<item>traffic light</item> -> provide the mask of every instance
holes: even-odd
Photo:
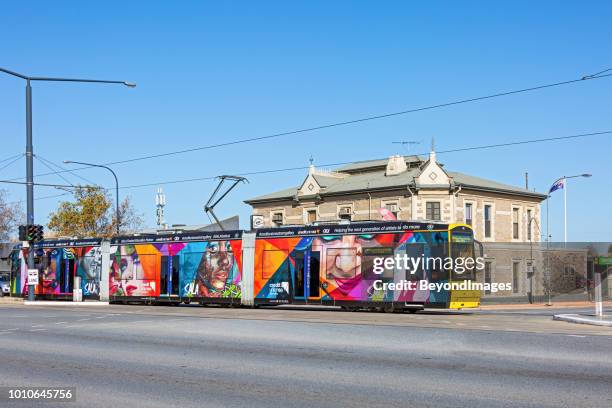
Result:
[[[19,241],[26,241],[34,243],[42,241],[44,238],[43,225],[29,225],[25,226],[19,226]]]
[[[44,240],[44,235],[43,226],[41,225],[36,225],[36,227],[34,237],[34,242],[39,242]]]
[[[19,227],[19,241],[28,241],[27,234],[27,226],[21,225]]]

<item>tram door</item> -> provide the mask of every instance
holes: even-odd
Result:
[[[294,279],[293,290],[294,288],[293,298],[297,300],[305,300],[306,296],[307,282],[306,283],[307,273],[305,261],[306,257],[306,251],[301,251],[296,254],[295,258]]]
[[[179,295],[179,258],[178,254],[173,256],[161,256],[160,279],[160,295],[164,296],[175,295]]]
[[[312,300],[321,298],[320,277],[320,257],[321,251],[311,250],[308,253],[308,274],[309,278],[308,287],[308,297]]]
[[[56,275],[59,275],[59,281],[60,293],[72,293],[74,286],[74,259],[61,259],[59,271],[56,270]]]
[[[296,300],[306,301],[307,299],[312,300],[320,298],[320,251],[305,250],[297,253],[294,258],[295,262],[293,285],[293,298]]]

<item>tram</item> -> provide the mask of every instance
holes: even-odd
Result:
[[[115,303],[191,303],[257,307],[264,305],[298,304],[340,306],[346,310],[373,309],[381,311],[414,311],[427,307],[456,309],[478,307],[480,303],[480,290],[470,290],[470,285],[450,285],[474,281],[474,270],[457,261],[476,257],[477,248],[471,227],[463,224],[393,221],[269,228],[250,231],[228,231],[122,236],[107,240],[95,239],[47,240],[27,248],[16,247],[12,255],[11,294],[26,296],[28,292],[26,259],[29,251],[34,251],[35,266],[39,271],[39,283],[35,287],[36,299],[72,300],[77,288],[84,299],[107,299]]]

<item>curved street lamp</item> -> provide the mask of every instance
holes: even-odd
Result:
[[[116,190],[115,194],[116,198],[116,210],[115,208],[116,216],[116,232],[118,236],[120,232],[120,221],[119,198],[119,186],[118,179],[115,172],[111,168],[104,165],[75,161],[68,160],[64,160],[63,163],[70,164],[78,164],[93,167],[97,167],[106,169],[111,172],[114,177],[116,186]]]

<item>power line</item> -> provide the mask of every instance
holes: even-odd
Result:
[[[464,151],[486,149],[500,147],[505,147],[509,146],[526,144],[535,143],[539,143],[551,141],[563,140],[579,138],[602,135],[607,134],[611,134],[612,130],[604,131],[588,133],[566,136],[546,138],[512,142],[496,144],[480,146],[461,148],[449,150],[437,151],[437,153],[443,153],[460,152]],[[426,154],[425,152],[420,154]]]
[[[441,108],[506,96],[566,85],[612,76],[612,74],[601,75],[602,73],[612,70],[612,67],[598,73],[581,77],[581,78],[509,91],[501,92],[484,96],[476,97],[416,108],[400,111],[355,119],[279,133],[256,137],[241,139],[233,141],[168,152],[143,156],[127,159],[103,163],[103,165],[111,165],[122,164],[151,159],[216,148],[264,140],[303,133],[343,126],[397,116]],[[73,168],[72,171],[76,171],[91,168],[90,166]],[[43,173],[35,176],[38,177],[56,174],[59,172],[54,172],[50,173]]]
[[[505,143],[475,146],[438,151],[435,153],[440,154],[487,149],[520,145],[535,143],[539,143],[590,137],[608,134],[612,134],[612,130],[578,134],[574,135],[534,139],[511,142]],[[142,184],[119,187],[122,189],[129,189],[154,186],[163,185],[185,183],[199,181],[208,181],[217,178],[217,176],[208,176],[206,177],[194,178]],[[294,167],[266,170],[238,173],[239,176],[248,176],[275,173],[301,170],[308,169],[310,166],[298,166]],[[340,162],[321,164],[320,167],[331,167],[357,163],[353,160],[348,162]],[[415,154],[416,155],[427,155],[428,152]]]

